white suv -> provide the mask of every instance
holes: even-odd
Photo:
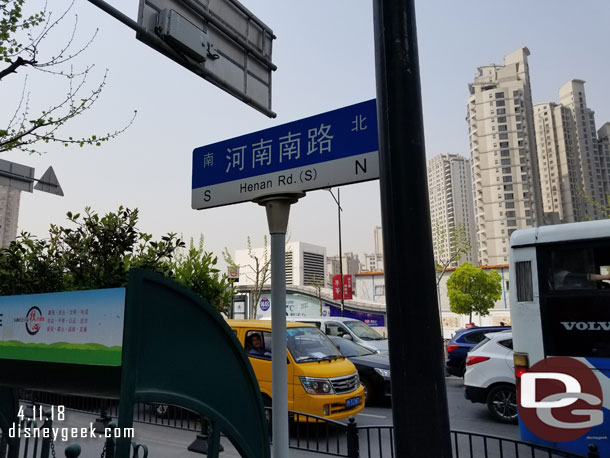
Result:
[[[487,334],[485,338],[467,354],[466,369],[464,377],[465,397],[473,402],[485,403],[491,413],[497,420],[508,423],[516,423],[518,416],[517,412],[516,391],[513,357],[512,330]]]

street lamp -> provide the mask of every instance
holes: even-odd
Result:
[[[344,288],[343,279],[342,256],[342,249],[341,226],[341,215],[342,209],[340,203],[340,188],[337,188],[337,196],[336,198],[332,191],[332,188],[327,188],[333,198],[337,204],[338,212],[338,225],[339,247],[339,261],[340,279],[341,301],[341,317],[345,316],[344,315]]]

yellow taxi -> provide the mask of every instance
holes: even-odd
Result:
[[[287,352],[288,409],[294,411],[336,420],[345,418],[358,414],[364,407],[364,390],[360,383],[356,367],[345,358],[326,336],[314,325],[295,322],[286,322]],[[271,345],[272,339],[271,320],[226,320],[247,353],[260,387],[265,404],[270,406],[272,401],[272,384]]]

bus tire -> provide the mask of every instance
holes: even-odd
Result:
[[[487,398],[487,405],[490,412],[496,420],[506,423],[516,423],[518,418],[517,407],[516,389],[514,385],[506,384],[499,384],[494,386],[488,391]]]

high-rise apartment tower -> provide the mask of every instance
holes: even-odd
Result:
[[[478,260],[481,265],[505,264],[508,260],[510,235],[515,229],[540,225],[542,220],[542,206],[540,198],[538,168],[534,130],[533,112],[528,63],[529,49],[521,48],[506,56],[503,65],[492,64],[480,67],[474,81],[469,84],[470,95],[467,109],[471,154]]]
[[[472,197],[471,163],[469,159],[456,154],[441,154],[428,161],[428,183],[430,210],[435,261],[442,263],[449,262],[451,266],[457,266],[458,261],[453,259],[457,250],[463,249],[469,244],[471,249],[462,255],[458,262],[467,262],[476,263],[474,216]]]
[[[559,90],[560,103],[541,103],[534,106],[537,149],[540,173],[540,181],[545,224],[568,223],[602,218],[604,213],[593,203],[603,203],[608,189],[608,159],[598,145],[595,124],[594,112],[587,107],[583,80],[571,80]]]

